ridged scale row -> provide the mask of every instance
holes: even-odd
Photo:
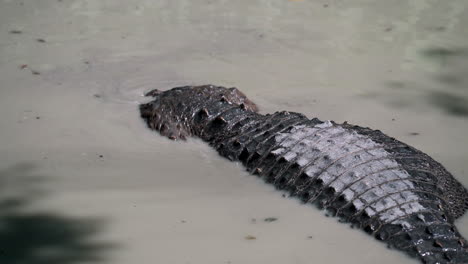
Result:
[[[427,261],[443,259],[455,261],[460,257],[465,262],[466,254],[460,253],[460,248],[465,248],[465,243],[453,225],[448,224],[447,216],[442,209],[448,203],[442,197],[437,195],[436,186],[430,178],[415,179],[398,161],[405,159],[415,159],[414,153],[397,152],[393,153],[386,150],[404,149],[408,152],[407,145],[397,142],[385,146],[375,142],[371,138],[332,122],[322,122],[316,119],[309,120],[300,114],[285,112],[278,112],[248,126],[239,126],[243,133],[231,129],[237,125],[228,118],[223,118],[234,136],[213,144],[223,156],[242,162],[250,172],[307,203],[314,203],[346,222],[350,222],[383,240],[390,242],[391,246],[416,254],[422,250],[428,250]],[[412,169],[417,171],[418,161]]]

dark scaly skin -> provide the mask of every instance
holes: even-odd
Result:
[[[403,179],[411,182],[411,188],[391,195],[415,194],[415,201],[424,208],[414,213],[405,213],[394,221],[383,221],[380,216],[395,207],[405,212],[404,206],[413,200],[383,209],[372,216],[363,209],[358,210],[354,205],[353,201],[378,188],[388,187],[404,178],[366,186],[349,201],[343,193],[343,189],[339,191],[324,182],[318,176],[305,174],[305,168],[312,167],[321,159],[326,161],[327,155],[308,161],[308,165],[301,167],[295,159],[288,160],[272,151],[279,149],[277,136],[292,131],[294,126],[303,126],[313,128],[324,123],[317,119],[308,119],[302,114],[284,111],[265,115],[258,114],[256,105],[237,89],[206,85],[179,87],[163,92],[154,89],[146,95],[154,97],[154,101],[140,106],[141,115],[150,128],[173,140],[184,139],[189,136],[196,136],[209,143],[223,156],[231,160],[242,162],[250,172],[307,203],[313,203],[339,217],[341,221],[350,223],[379,239],[386,242],[389,246],[405,252],[411,256],[419,258],[423,263],[468,263],[468,250],[466,241],[457,230],[453,222],[462,215],[468,206],[468,194],[466,189],[440,164],[420,151],[384,134],[379,131],[352,125],[331,123],[318,131],[339,127],[370,139],[379,144],[377,148],[385,150],[390,156],[384,158],[396,161],[399,170],[404,170],[410,177]],[[380,176],[378,171],[357,177],[355,181],[348,184],[345,189],[362,182],[373,174]],[[364,205],[365,208],[374,206],[387,197],[376,197]],[[328,167],[321,171],[319,175],[331,168],[340,165],[340,159],[328,161]],[[330,148],[338,144],[340,148],[345,147],[344,142],[330,140]],[[362,159],[362,163],[355,166],[363,166],[378,159]],[[341,180],[339,173],[334,180]],[[338,134],[332,137],[340,139]],[[391,169],[385,167],[382,172]],[[357,161],[361,157],[356,155]]]

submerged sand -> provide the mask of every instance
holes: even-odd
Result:
[[[245,172],[240,165],[225,160],[199,140],[174,143],[148,130],[139,117],[137,105],[148,100],[141,95],[152,88],[167,89],[180,85],[209,83],[238,87],[260,106],[262,113],[286,110],[301,112],[311,117],[348,122],[379,129],[426,152],[442,163],[468,187],[468,39],[468,5],[465,0],[441,1],[359,1],[352,4],[344,1],[210,1],[182,1],[68,0],[21,1],[3,0],[0,5],[0,238],[0,259],[5,263],[192,263],[271,263],[413,263],[417,263],[360,232],[323,215],[319,210],[282,197],[280,193]],[[468,220],[467,216],[456,223],[468,237]]]

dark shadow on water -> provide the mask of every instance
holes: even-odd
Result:
[[[70,217],[54,211],[34,210],[34,202],[47,194],[39,188],[42,178],[32,174],[33,167],[27,164],[21,164],[0,171],[0,263],[11,264],[59,264],[84,263],[97,263],[103,261],[111,249],[117,246],[113,243],[97,241],[96,237],[103,227],[104,221],[100,219]]]
[[[433,47],[421,51],[420,54],[425,61],[436,66],[436,71],[429,76],[434,82],[428,86],[423,86],[413,81],[407,82],[403,80],[390,80],[385,82],[386,90],[381,92],[374,92],[362,96],[375,100],[379,100],[392,106],[398,108],[404,107],[411,108],[424,107],[422,108],[432,107],[440,110],[447,115],[463,118],[468,118],[468,63],[468,48],[461,47],[457,48]]]
[[[444,84],[451,86],[460,88],[467,89],[468,87],[464,85],[464,79],[459,76],[455,75],[445,74],[441,74],[436,76],[435,75],[435,80],[436,80],[441,83]]]
[[[430,58],[444,60],[450,58],[448,57],[461,56],[468,56],[468,49],[466,48],[452,48],[452,49],[441,47],[431,47],[433,48],[429,48],[422,51],[422,55],[423,55]]]
[[[429,100],[432,104],[442,109],[447,113],[451,115],[463,117],[464,116],[468,116],[468,98],[464,98],[445,92],[438,91],[433,91],[428,94]]]
[[[442,89],[438,90],[428,90],[426,98],[430,104],[441,109],[446,113],[454,116],[463,117],[468,116],[468,94],[466,94],[468,86],[468,66],[466,62],[468,59],[468,48],[463,47],[455,48],[432,47],[422,51],[422,55],[429,60],[439,63],[442,66],[439,72],[434,73],[434,80],[439,83]]]

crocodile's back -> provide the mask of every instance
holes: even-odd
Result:
[[[466,190],[439,164],[423,153],[378,131],[345,124],[336,124],[329,121],[325,122],[315,119],[310,120],[299,114],[287,112],[278,112],[250,126],[241,126],[243,131],[232,130],[232,135],[228,137],[223,136],[213,143],[220,153],[232,160],[240,160],[250,172],[307,203],[313,203],[346,221],[361,228],[392,246],[414,255],[424,255],[427,262],[443,259],[455,263],[468,263],[465,242],[452,224],[453,219],[464,213],[466,206]]]

